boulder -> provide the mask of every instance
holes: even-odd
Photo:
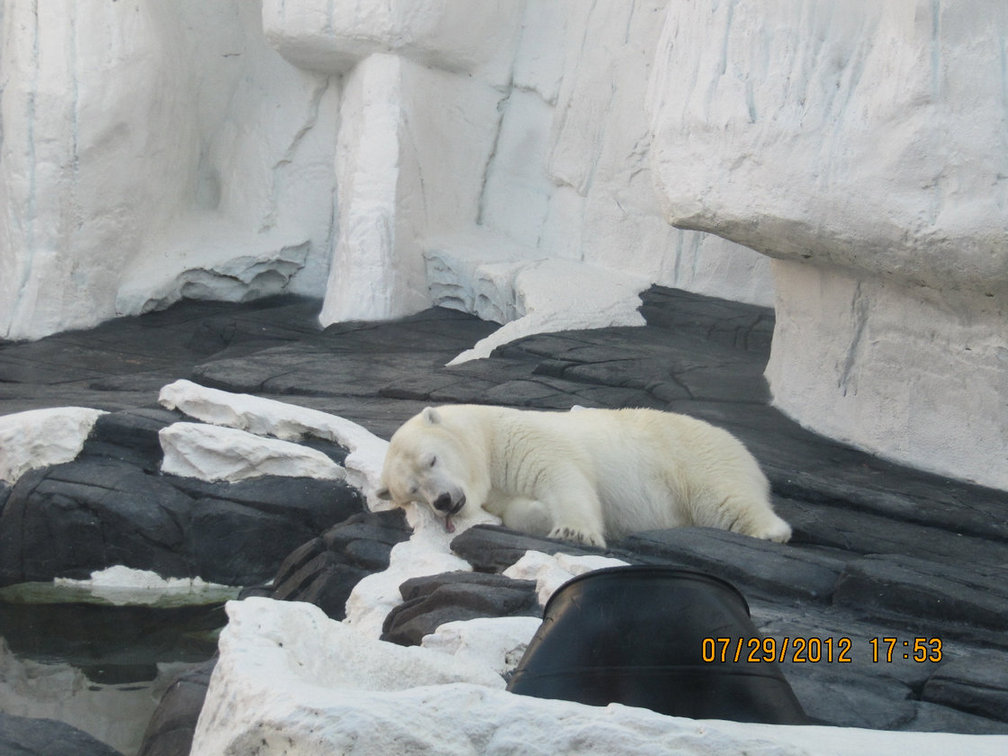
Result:
[[[281,561],[290,551],[327,527],[361,511],[363,504],[359,492],[341,481],[278,477],[262,477],[234,484],[208,483],[192,479],[147,474],[131,464],[110,459],[83,457],[77,461],[29,472],[14,486],[0,516],[0,585],[29,581],[46,581],[58,576],[84,578],[93,571],[119,564],[175,577],[199,576],[211,581],[237,585],[256,584],[271,578]]]
[[[1003,663],[1003,657],[992,654],[979,653],[967,658],[950,660],[942,664],[926,682],[921,693],[921,699],[969,713],[1008,722],[1008,672]]]
[[[535,585],[532,581],[516,580],[500,575],[465,572],[453,572],[440,575],[410,579],[401,585],[399,590],[405,602],[394,608],[386,617],[381,639],[404,645],[419,645],[423,637],[432,633],[441,625],[447,622],[487,617],[540,616],[541,610],[536,598]]]
[[[278,568],[270,596],[276,599],[307,602],[317,605],[331,618],[341,620],[346,617],[346,602],[352,590],[365,576],[384,569],[389,566],[389,555],[394,544],[407,540],[411,533],[402,511],[398,509],[384,512],[357,514],[330,528],[321,535],[303,544],[288,555]]]

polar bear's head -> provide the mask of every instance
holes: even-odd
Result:
[[[453,423],[447,422],[441,411],[427,408],[401,426],[392,436],[385,458],[378,497],[402,506],[411,502],[428,506],[437,514],[443,517],[447,532],[454,532],[452,517],[462,512],[467,505],[478,506],[485,495],[475,479],[479,477],[479,462],[472,457],[474,451]]]

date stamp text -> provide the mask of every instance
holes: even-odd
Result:
[[[781,638],[770,637],[704,637],[701,643],[701,658],[704,663],[824,663],[835,664],[852,663],[857,654],[868,653],[872,663],[892,663],[900,661],[919,663],[939,663],[943,655],[943,641],[936,637],[915,637],[904,639],[893,637],[868,638],[866,647],[856,648],[853,640],[848,637],[785,636]]]

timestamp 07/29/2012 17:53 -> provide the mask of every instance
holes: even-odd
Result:
[[[893,663],[901,660],[916,663],[939,663],[943,657],[943,643],[940,638],[919,636],[905,639],[894,637],[877,637],[868,639],[859,652],[854,641],[850,637],[785,636],[781,638],[769,637],[740,637],[704,637],[701,642],[701,660],[705,663],[785,663],[852,663],[857,653],[870,653],[871,663]]]

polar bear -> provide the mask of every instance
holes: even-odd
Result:
[[[447,405],[435,409],[429,407],[407,421],[392,435],[384,463],[378,496],[401,506],[413,502],[426,505],[443,517],[446,530],[454,532],[453,517],[462,517],[478,506],[501,518],[508,528],[604,548],[607,539],[619,539],[632,532],[689,525],[715,527],[783,543],[791,537],[791,527],[773,512],[769,499],[769,484],[757,463],[740,441],[723,429],[685,415],[646,409],[579,409],[569,412],[531,411],[484,405]]]

